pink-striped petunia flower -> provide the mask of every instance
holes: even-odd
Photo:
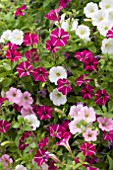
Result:
[[[37,114],[39,119],[42,120],[47,120],[51,118],[52,116],[52,108],[48,106],[40,106],[37,112],[35,113]]]
[[[2,104],[5,100],[9,100],[6,98],[0,97],[0,105],[2,105]]]
[[[84,88],[83,86],[81,93],[83,98],[86,99],[91,99],[93,94],[94,89],[93,88],[91,85],[86,84],[85,86],[84,84]]]
[[[59,5],[59,6],[63,6],[61,7],[66,8],[66,5],[72,0],[60,0]]]
[[[16,71],[17,71],[20,78],[22,78],[22,77],[30,75],[32,70],[33,70],[33,68],[31,64],[30,64],[26,61],[24,62],[22,62],[17,66]]]
[[[85,156],[89,156],[97,154],[96,153],[96,149],[94,145],[90,143],[86,142],[84,142],[80,147],[80,149],[83,153]]]
[[[36,34],[27,32],[26,34],[25,32],[24,39],[24,45],[27,46],[33,45],[38,43],[38,35]]]
[[[0,131],[1,133],[5,133],[9,128],[10,127],[10,123],[4,120],[0,120]]]
[[[6,58],[12,61],[13,62],[15,62],[19,60],[22,56],[19,52],[13,49],[8,49],[6,52]]]
[[[57,124],[51,124],[49,127],[50,132],[50,136],[55,137],[61,139],[63,135],[63,134],[65,131],[65,130],[61,125]]]
[[[5,45],[9,48],[8,49],[12,50],[16,50],[18,47],[18,45],[14,44],[13,44],[10,42],[9,42]]]
[[[51,41],[53,44],[53,46],[65,46],[66,45],[69,38],[69,37],[68,33],[63,30],[65,29],[60,28],[56,28],[58,29],[53,30],[50,35]]]
[[[49,13],[45,15],[45,19],[46,18],[51,21],[57,21],[59,19],[59,15],[58,14],[62,8],[61,6],[56,9],[52,9],[52,10],[48,12]]]
[[[90,82],[92,79],[88,78],[87,79],[88,74],[84,75],[80,75],[76,80],[76,82],[77,86],[81,86],[82,84],[86,84]]]
[[[91,52],[87,50],[84,50],[80,52],[79,51],[74,54],[74,57],[80,61],[83,62],[88,58],[88,59],[93,57],[92,52]]]
[[[103,90],[97,90],[95,94],[95,95],[96,96],[95,103],[101,105],[105,105],[109,98],[109,96],[106,91],[107,90],[101,89]]]
[[[24,16],[26,14],[22,11],[24,11],[28,8],[27,7],[26,5],[22,5],[22,6],[17,8],[15,14],[16,17],[20,16]]]
[[[58,46],[54,46],[51,40],[47,40],[46,43],[46,49],[50,51],[51,52],[56,53],[58,50],[59,49]]]
[[[72,88],[68,80],[64,78],[63,79],[59,79],[57,82],[57,88],[60,93],[61,91],[63,95],[67,95],[71,90],[72,92]]]
[[[40,166],[44,163],[48,161],[49,157],[48,151],[40,149],[38,150],[37,151],[37,152],[35,156],[34,157],[34,161]]]
[[[104,140],[108,141],[112,143],[113,143],[113,130],[112,130],[108,132],[104,131],[104,137],[103,135]]]
[[[39,60],[39,55],[37,53],[37,49],[35,48],[33,48],[25,52],[25,57],[26,57],[28,62],[38,62]]]
[[[97,69],[98,61],[99,60],[93,57],[88,57],[88,58],[84,60],[84,69],[87,71],[93,71]]]
[[[29,147],[29,144],[26,144],[26,140],[30,135],[31,137],[31,132],[28,131],[28,132],[23,133],[23,134],[19,141],[19,148],[20,150],[24,150],[28,145]]]
[[[36,81],[46,82],[46,81],[48,74],[47,70],[42,67],[37,67],[39,68],[34,69],[31,73],[34,78],[35,82]]]
[[[41,149],[46,146],[48,145],[48,137],[43,138],[38,144],[38,147]]]
[[[106,36],[109,38],[113,38],[113,27],[107,32]]]

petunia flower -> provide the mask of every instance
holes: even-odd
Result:
[[[35,45],[33,44],[38,44],[38,38],[39,38],[37,34],[26,32],[28,33],[25,33],[24,38],[23,42],[24,40],[24,45],[26,46]]]
[[[47,120],[51,118],[52,116],[52,108],[48,106],[40,106],[37,112],[36,113],[39,119],[42,120]]]
[[[21,102],[20,100],[19,106],[27,107],[28,106],[32,104],[33,102],[33,98],[32,98],[30,93],[28,91],[24,91],[26,92],[22,93]]]
[[[27,7],[26,5],[22,5],[22,6],[17,8],[15,14],[16,17],[20,16],[24,16],[26,14],[22,11],[24,11],[28,8]]]
[[[96,58],[92,57],[88,57],[88,58],[84,60],[84,69],[87,71],[93,71],[97,69],[98,61]]]
[[[51,40],[47,40],[46,43],[46,49],[50,51],[51,52],[55,53],[59,50],[58,46],[54,46]]]
[[[61,6],[56,9],[52,9],[52,10],[48,12],[49,13],[45,15],[45,19],[46,18],[51,21],[55,21],[59,20],[59,14],[58,14],[62,8]]]
[[[9,37],[9,39],[12,44],[21,45],[23,42],[24,32],[17,29],[16,29],[12,31]]]
[[[61,7],[66,8],[66,5],[71,1],[69,0],[60,0],[59,5],[59,6],[63,6]]]
[[[92,52],[91,52],[87,50],[84,50],[80,52],[79,51],[74,54],[74,57],[80,61],[83,62],[88,58],[88,59],[93,57]]]
[[[78,116],[78,112],[82,109],[80,108],[83,108],[83,104],[79,104],[76,106],[74,105],[70,107],[69,116],[70,114],[71,118],[75,118],[75,120]]]
[[[38,147],[41,149],[46,146],[48,145],[48,137],[43,138],[38,144]]]
[[[34,78],[35,82],[36,81],[46,82],[46,81],[48,74],[47,70],[46,69],[42,67],[37,67],[39,68],[34,69],[31,73]]]
[[[49,126],[50,136],[55,137],[61,139],[63,135],[63,134],[65,131],[65,130],[61,125],[57,124],[52,124]]]
[[[29,105],[27,106],[25,108],[25,106],[21,108],[21,110],[20,111],[22,116],[24,117],[28,115],[33,115],[34,114],[35,116],[35,112],[33,111],[33,107]]]
[[[0,120],[0,131],[1,133],[5,133],[9,128],[10,127],[10,123],[4,120]]]
[[[17,165],[14,170],[29,170],[27,168],[22,165]]]
[[[83,75],[80,75],[76,80],[76,82],[77,86],[81,86],[82,84],[86,84],[90,82],[92,79],[86,77],[89,75],[87,74]]]
[[[48,161],[49,157],[48,151],[40,149],[38,150],[37,151],[37,152],[35,156],[34,157],[34,161],[40,166],[44,163]]]
[[[113,141],[113,130],[109,130],[111,131],[106,131],[108,132],[104,131],[104,137],[103,135],[104,140],[109,141],[111,144]]]
[[[33,68],[31,64],[30,64],[26,61],[24,62],[22,62],[17,66],[16,71],[17,71],[20,78],[22,78],[22,77],[30,75],[32,70],[33,70]]]
[[[37,49],[35,48],[33,48],[25,52],[25,54],[24,54],[27,59],[27,60],[29,63],[32,62],[38,62],[39,61],[39,57],[37,53]]]
[[[67,32],[66,32],[61,28],[56,28],[56,29],[52,31],[50,35],[51,41],[53,44],[53,46],[65,46],[66,45],[69,38],[69,36]]]
[[[8,154],[3,154],[0,158],[0,162],[3,164],[4,168],[4,170],[8,170],[7,166],[8,167],[10,164],[10,167],[13,162],[13,159],[11,158],[10,157]]]
[[[29,147],[29,144],[26,144],[26,140],[30,135],[31,137],[31,132],[28,131],[28,132],[23,133],[23,134],[19,141],[19,148],[20,150],[24,150],[28,145]]]
[[[94,145],[90,143],[86,142],[85,142],[80,146],[80,150],[84,153],[85,156],[89,156],[97,154],[96,153],[96,149]]]
[[[91,128],[87,128],[85,132],[83,134],[84,140],[88,142],[91,141],[96,141],[97,139],[97,134],[98,136],[97,130],[92,130]]]
[[[63,78],[64,79],[59,78],[61,79],[58,79],[57,84],[57,88],[60,93],[61,91],[63,95],[67,95],[71,90],[72,92],[72,88],[68,80]]]
[[[107,32],[106,36],[109,38],[113,38],[113,27]]]
[[[22,56],[23,55],[19,54],[21,53],[13,49],[8,49],[6,52],[6,58],[12,61],[13,62],[15,62],[19,60]]]
[[[91,99],[93,94],[94,89],[93,88],[93,87],[87,84],[85,85],[84,86],[82,89],[81,93],[83,98],[86,99]]]
[[[96,96],[95,103],[101,105],[105,105],[109,98],[109,96],[106,91],[107,90],[101,89],[103,90],[97,90],[95,94],[95,95]]]
[[[18,45],[14,44],[13,44],[10,42],[9,42],[5,45],[9,48],[8,49],[12,50],[16,50],[18,47]]]
[[[99,124],[99,128],[103,131],[107,131],[108,132],[112,130],[113,130],[113,120],[109,118],[103,117],[99,117],[98,116],[97,121]]]

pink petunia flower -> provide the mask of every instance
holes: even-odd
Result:
[[[98,116],[97,121],[99,124],[99,128],[103,131],[107,131],[108,132],[112,130],[113,130],[113,120],[109,118],[103,117],[99,117]]]
[[[78,114],[78,113],[81,109],[83,106],[83,104],[79,104],[76,106],[74,105],[70,107],[69,116],[70,114],[71,118],[77,118]]]
[[[86,107],[82,107],[78,113],[78,116],[82,118],[81,119],[85,120],[87,123],[94,122],[96,119],[96,114],[93,108],[91,107],[90,107],[84,106]]]
[[[34,157],[34,161],[40,166],[44,163],[48,161],[49,157],[49,155],[47,151],[45,150],[40,149],[38,150],[37,151],[37,152],[35,156]]]
[[[57,88],[60,93],[61,91],[63,95],[67,95],[71,90],[72,92],[72,88],[68,80],[64,78],[63,79],[59,78],[61,79],[58,79],[57,84]]]
[[[50,35],[51,41],[53,44],[53,46],[65,46],[66,45],[69,38],[69,37],[68,33],[63,30],[65,29],[60,28],[56,28],[58,29],[53,30]]]
[[[105,105],[109,98],[109,96],[106,92],[106,90],[97,90],[95,94],[96,97],[95,102],[97,104],[101,105]]]
[[[6,52],[6,58],[12,61],[13,62],[15,62],[19,60],[22,56],[19,52],[13,49],[8,49]]]
[[[24,38],[24,45],[27,46],[33,45],[38,43],[38,35],[33,33],[27,33],[29,32],[25,33]]]
[[[86,84],[90,82],[92,79],[87,78],[88,74],[84,75],[80,75],[76,80],[76,82],[77,86],[81,86],[82,84]]]
[[[47,120],[51,118],[52,116],[52,108],[48,106],[40,106],[37,112],[35,113],[37,114],[39,119],[42,120]]]
[[[24,117],[28,115],[30,115],[34,114],[35,116],[35,112],[33,111],[33,107],[29,105],[26,107],[22,107],[21,110],[21,115]]]
[[[22,92],[20,90],[13,87],[12,86],[9,90],[9,91],[6,92],[6,96],[10,102],[17,104],[19,104],[21,100],[22,94]]]
[[[37,53],[37,49],[35,48],[33,48],[25,52],[25,57],[26,57],[28,62],[30,63],[31,62],[38,62],[39,61],[39,57]]]
[[[34,78],[35,82],[36,81],[46,82],[46,77],[47,79],[48,74],[47,70],[42,67],[37,67],[39,68],[34,69],[31,73]]]
[[[17,8],[15,14],[16,17],[20,16],[24,16],[26,14],[22,11],[24,11],[28,8],[27,7],[26,5],[22,5],[22,6]]]
[[[31,137],[31,132],[28,131],[28,132],[23,133],[23,134],[19,141],[19,148],[20,150],[24,150],[28,145],[29,147],[29,144],[26,144],[26,140],[30,135]]]
[[[25,62],[21,62],[17,67],[16,71],[17,71],[20,78],[22,78],[22,77],[30,75],[32,70],[33,70],[33,69],[32,65],[27,62],[26,60]]]
[[[89,156],[97,154],[96,153],[96,149],[94,145],[90,143],[86,142],[85,142],[80,146],[80,150],[84,153],[85,156]]]
[[[45,15],[45,19],[46,18],[51,21],[55,21],[59,20],[59,15],[58,14],[62,8],[63,7],[58,7],[57,9],[53,9],[50,11],[49,12],[49,13]]]
[[[46,146],[48,145],[48,137],[43,138],[38,144],[38,147],[41,149]]]
[[[27,107],[28,106],[32,104],[33,102],[33,98],[32,98],[30,93],[27,91],[25,91],[22,95],[21,100],[19,104],[19,106]]]
[[[4,168],[4,170],[8,170],[7,167],[8,166],[10,165],[10,167],[13,162],[13,159],[11,158],[10,157],[8,154],[3,154],[0,158],[0,162],[3,164]]]
[[[98,135],[97,130],[92,130],[91,128],[87,128],[85,132],[83,134],[84,140],[87,141],[96,141],[97,139],[97,133]]]
[[[87,84],[85,85],[84,86],[82,89],[81,93],[83,98],[86,99],[91,99],[93,94],[94,89],[93,88],[93,87]]]
[[[84,50],[80,52],[76,52],[74,55],[75,58],[82,62],[84,62],[86,59],[93,58],[92,52],[91,52],[87,50]]]
[[[97,69],[98,61],[99,60],[93,57],[87,57],[89,58],[85,59],[84,64],[84,69],[87,71],[93,71]]]
[[[10,127],[10,123],[4,120],[0,120],[0,131],[1,133],[5,133],[9,128]]]
[[[70,122],[69,125],[69,129],[72,134],[76,134],[77,132],[80,133],[82,132],[82,128],[83,126],[81,122],[82,119],[79,117],[77,117],[77,118]]]
[[[112,130],[108,132],[105,132],[104,130],[104,140],[108,141],[112,143],[113,143],[113,130]]]
[[[53,124],[49,126],[50,134],[50,136],[55,137],[61,139],[63,135],[63,134],[65,131],[65,130],[61,125],[57,124]]]
[[[63,6],[61,7],[66,8],[66,5],[72,0],[60,0],[59,5],[59,6]]]
[[[109,38],[113,38],[113,27],[107,32],[106,36]]]
[[[100,170],[98,168],[92,167],[87,167],[87,169],[85,170]]]
[[[54,46],[51,40],[47,40],[46,43],[46,49],[50,51],[51,52],[55,53],[59,50],[58,46]]]

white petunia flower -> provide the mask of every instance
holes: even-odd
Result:
[[[66,31],[70,30],[69,29],[69,19],[62,21],[61,25],[61,29],[62,28]]]
[[[5,30],[1,36],[0,41],[4,43],[6,42],[4,41],[9,41],[9,38],[11,34],[11,30],[6,30],[6,32]]]
[[[58,66],[56,67],[52,67],[50,70],[49,74],[49,78],[50,82],[55,83],[56,86],[57,84],[58,79],[63,78],[67,78],[67,73],[66,68],[65,70],[62,66]]]
[[[89,41],[90,31],[89,27],[84,25],[79,25],[76,30],[76,35],[80,36],[78,37],[86,41]]]
[[[27,170],[27,168],[22,165],[17,165],[15,168],[15,170]]]
[[[50,94],[50,100],[54,102],[52,103],[57,106],[64,105],[67,101],[66,95],[64,95],[56,89],[54,89]]]
[[[78,21],[76,20],[72,20],[72,26],[71,31],[76,31],[76,30],[78,26]]]
[[[107,39],[106,37],[102,42],[102,44],[101,49],[103,54],[113,54],[113,39],[111,38]]]
[[[113,23],[113,11],[110,11],[108,14],[108,21]]]
[[[99,24],[97,28],[98,28],[98,32],[99,31],[101,35],[106,36],[106,35],[109,29],[110,30],[112,27],[112,23],[110,21],[106,20],[104,21],[103,21]]]
[[[31,126],[33,131],[37,129],[35,128],[38,128],[40,126],[40,122],[37,118],[36,115],[32,114],[33,115],[28,115],[23,118],[26,120],[27,120],[28,124]]]
[[[24,34],[23,31],[21,31],[17,29],[13,30],[13,31],[9,37],[10,42],[17,45],[21,45],[23,42],[23,38]]]
[[[102,0],[99,4],[100,8],[104,10],[109,11],[113,10],[113,0]]]
[[[87,16],[85,17],[91,18],[94,13],[98,11],[98,5],[95,3],[91,2],[87,4],[84,9],[84,14]]]
[[[109,14],[105,11],[103,10],[99,10],[93,14],[92,17],[92,23],[94,26],[98,26],[101,22],[107,19],[108,15]]]

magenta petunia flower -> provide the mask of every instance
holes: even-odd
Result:
[[[53,30],[50,35],[51,41],[53,44],[53,46],[65,46],[66,45],[69,38],[69,37],[68,33],[63,30],[65,29],[60,28],[56,28],[58,29]]]
[[[0,105],[2,105],[2,104],[5,100],[9,100],[6,98],[0,97]]]
[[[92,57],[88,57],[88,58],[84,60],[84,69],[87,71],[93,71],[97,69],[98,61],[97,59]]]
[[[52,9],[52,10],[48,12],[49,13],[45,15],[45,19],[46,18],[51,21],[57,21],[59,19],[59,15],[58,14],[62,8],[63,7],[59,7],[56,9]]]
[[[35,156],[34,157],[34,161],[37,162],[37,163],[40,167],[43,163],[48,161],[49,157],[49,155],[47,151],[45,150],[40,149],[38,150],[37,151],[37,152]]]
[[[97,90],[95,94],[96,97],[95,102],[97,104],[101,105],[105,105],[109,98],[109,96],[106,92],[106,90]]]
[[[25,57],[26,57],[28,62],[38,62],[39,61],[39,57],[37,53],[37,49],[35,48],[33,48],[25,52]]]
[[[50,136],[55,137],[61,139],[63,135],[63,134],[65,131],[65,130],[61,125],[57,124],[53,124],[49,126],[50,134]]]
[[[15,62],[19,60],[22,56],[19,52],[13,49],[8,49],[6,52],[6,58],[12,61],[13,62]]]
[[[53,164],[57,163],[55,161],[51,161],[49,167],[49,169],[47,170],[58,170],[58,168]]]
[[[59,49],[58,46],[54,46],[51,40],[47,40],[46,43],[46,49],[54,53],[56,53],[58,50]]]
[[[92,79],[88,78],[87,79],[88,74],[84,75],[80,75],[76,80],[76,82],[77,86],[81,86],[82,84],[86,84],[90,82]]]
[[[59,5],[59,6],[63,6],[61,7],[66,8],[66,5],[71,1],[69,0],[60,0]]]
[[[24,11],[28,8],[27,7],[26,5],[22,5],[22,6],[17,8],[15,14],[16,18],[18,16],[24,16],[26,14],[22,11]]]
[[[24,40],[24,45],[27,46],[33,45],[38,43],[38,35],[33,33],[27,33],[29,32],[25,33],[24,38],[23,42]]]
[[[4,170],[10,170],[7,168],[10,164],[10,167],[13,162],[13,159],[11,158],[10,157],[8,154],[3,154],[0,158],[0,162],[3,164],[4,168]]]
[[[41,150],[45,145],[46,147],[48,144],[48,137],[43,138],[39,143],[38,146]]]
[[[48,106],[40,106],[37,112],[36,112],[38,116],[39,119],[42,120],[46,120],[51,118],[52,116],[52,108]]]
[[[13,43],[9,42],[5,45],[9,48],[7,49],[13,50],[15,50],[19,47],[15,44],[11,44]]]
[[[72,88],[68,80],[64,78],[63,79],[59,78],[61,79],[58,79],[57,84],[57,88],[60,93],[61,91],[63,95],[67,95],[71,90],[72,92]]]
[[[22,78],[22,77],[30,75],[33,68],[31,64],[29,64],[26,60],[25,62],[21,62],[17,67],[16,71],[17,71],[20,78]]]
[[[35,82],[36,81],[46,82],[46,77],[47,79],[48,74],[47,70],[42,67],[37,67],[39,68],[34,69],[31,73],[34,78]]]
[[[91,52],[87,50],[84,50],[80,52],[77,52],[74,54],[75,58],[82,62],[84,62],[86,59],[93,58],[92,52]]]
[[[89,156],[97,154],[96,153],[96,149],[94,145],[90,143],[86,142],[85,142],[80,146],[80,150],[84,153],[85,156]]]
[[[87,167],[87,169],[85,170],[98,170],[98,168],[92,167]]]
[[[93,94],[94,89],[93,88],[93,87],[87,84],[85,85],[84,86],[82,89],[81,93],[83,98],[86,99],[91,99]]]
[[[9,128],[10,127],[10,123],[4,120],[0,120],[0,131],[1,133],[5,133]]]
[[[109,38],[113,38],[113,27],[107,32],[106,36]]]
[[[28,131],[28,132],[23,133],[23,134],[19,141],[19,148],[20,150],[24,150],[28,145],[29,147],[29,144],[26,144],[26,140],[30,135],[31,137],[31,132]]]
[[[113,130],[112,130],[108,132],[104,131],[104,140],[108,141],[112,143],[113,143]]]

